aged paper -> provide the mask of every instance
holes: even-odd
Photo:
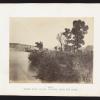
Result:
[[[1,4],[0,7],[0,14],[1,14],[0,18],[0,22],[1,30],[0,28],[1,38],[1,54],[0,61],[1,59],[0,66],[0,95],[33,95],[66,96],[99,96],[100,92],[99,83],[100,83],[99,76],[99,33],[99,26],[100,16],[98,12],[97,12],[100,8],[99,4],[19,4]]]

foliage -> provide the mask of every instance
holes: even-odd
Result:
[[[34,69],[37,69],[37,74],[36,78],[41,79],[43,83],[44,82],[75,82],[73,83],[78,82],[90,82],[92,78],[92,64],[91,66],[92,62],[92,54],[88,52],[89,53],[83,54],[85,53],[80,53],[79,55],[71,54],[65,53],[67,52],[55,51],[44,51],[34,50],[29,56],[31,70],[32,68],[34,72]]]
[[[74,53],[75,51],[79,51],[77,50],[83,46],[81,45],[84,45],[85,44],[84,39],[84,35],[87,34],[87,31],[89,27],[88,28],[88,24],[87,26],[84,21],[79,20],[75,20],[74,22],[73,20],[73,25],[72,29],[66,28],[65,27],[65,32],[61,32],[63,33],[57,35],[57,39],[61,45],[61,52],[63,49],[62,50],[64,44],[64,49],[66,52],[68,48],[69,51],[69,48],[72,49],[73,49]],[[63,37],[64,41],[65,42],[62,42],[62,38],[64,35],[65,39]],[[73,50],[70,50],[71,51]]]
[[[34,46],[40,49],[38,50],[42,50],[43,48],[43,43],[41,42],[35,42],[36,46]]]
[[[84,41],[83,38],[84,40],[84,35],[87,34],[88,26],[89,25],[86,25],[84,21],[78,20],[77,20],[73,21],[73,23],[72,34],[74,35],[73,40],[73,44],[75,49],[78,50],[78,48],[79,48],[86,43]]]
[[[93,58],[92,51],[84,52],[83,52],[78,48],[80,48],[85,44],[84,39],[85,34],[87,34],[88,26],[89,25],[86,25],[84,21],[79,20],[75,20],[74,22],[73,20],[73,25],[72,29],[66,28],[65,27],[65,32],[62,32],[57,35],[57,39],[60,44],[60,47],[55,46],[54,49],[55,49],[54,51],[48,50],[44,50],[43,48],[43,44],[41,41],[40,43],[38,42],[35,43],[39,50],[34,50],[30,53],[29,57],[30,63],[30,67],[33,71],[36,70],[37,72],[36,78],[38,78],[42,80],[42,82],[75,82],[92,82]],[[73,51],[77,51],[76,53],[72,53]]]
[[[32,68],[31,69],[33,68],[34,70],[34,68],[38,70],[37,75],[36,77],[44,81],[54,81],[59,79],[60,68],[58,64],[53,55],[49,55],[51,54],[44,52],[46,51],[38,51],[37,50],[33,51],[29,56],[29,60],[32,62],[30,64]]]
[[[71,30],[69,28],[65,28],[65,32],[63,32],[63,34],[65,37],[65,42],[67,46],[70,42],[71,44],[71,36],[72,38]]]
[[[54,48],[57,52],[57,46],[56,46]]]

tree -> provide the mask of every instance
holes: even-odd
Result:
[[[71,50],[71,49],[75,52],[76,50],[77,52],[79,48],[83,46],[81,45],[84,45],[85,44],[84,39],[85,33],[86,35],[89,27],[88,28],[88,24],[87,26],[84,21],[79,20],[75,20],[74,22],[73,20],[73,25],[72,29],[66,28],[65,27],[65,32],[59,33],[57,36],[57,40],[59,41],[60,45],[60,47],[59,47],[62,52],[64,46],[64,51],[65,49],[68,50],[66,49]]]
[[[35,42],[36,46],[34,46],[40,49],[38,50],[42,50],[43,48],[43,43],[41,42]]]
[[[73,41],[72,40],[72,34],[70,29],[69,28],[65,28],[65,32],[63,32],[63,34],[65,37],[64,50],[67,51],[71,50],[72,45],[71,47],[70,43],[71,45]]]
[[[71,44],[71,32],[69,28],[65,28],[65,32],[63,32],[63,34],[65,37],[65,42],[67,46],[70,42]]]
[[[64,50],[63,49],[63,40],[62,39],[63,33],[59,33],[57,36],[57,39],[60,44],[60,51]]]
[[[73,38],[72,43],[73,41],[74,50],[77,51],[81,46],[85,44],[84,40],[82,39],[84,39],[84,35],[87,34],[88,26],[89,25],[86,25],[84,21],[79,20],[75,20],[74,22],[73,20],[73,27],[71,33],[73,34]]]
[[[57,46],[54,47],[55,51],[57,51]]]

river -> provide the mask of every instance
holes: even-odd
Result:
[[[34,75],[37,73],[33,72],[30,72],[29,69],[29,62],[28,57],[29,53],[28,52],[18,51],[11,49],[10,50],[9,66],[9,70],[10,68],[9,72],[10,76],[9,79],[10,77],[10,82],[16,82],[14,83],[19,82],[25,83],[28,82],[40,82],[40,80],[35,78]]]

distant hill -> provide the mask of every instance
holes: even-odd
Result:
[[[37,47],[32,46],[34,45],[29,45],[17,43],[10,43],[9,47],[10,45],[10,49],[11,48],[15,50],[24,51],[30,51],[35,49]]]

